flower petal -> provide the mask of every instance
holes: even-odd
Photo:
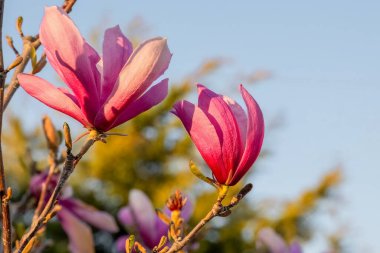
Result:
[[[284,240],[271,228],[264,228],[259,231],[258,236],[258,243],[263,245],[269,249],[271,253],[288,253],[288,248]]]
[[[99,229],[114,233],[118,231],[119,229],[112,215],[111,215],[106,212],[97,210],[97,209],[78,200],[70,198],[71,199],[67,199],[61,200],[60,204],[69,210],[79,218],[82,220]]]
[[[150,247],[159,244],[159,239],[157,242],[156,220],[157,216],[155,212],[152,204],[148,197],[143,192],[139,190],[134,189],[129,192],[129,201],[130,207],[134,216],[137,227],[141,237],[146,245]]]
[[[168,93],[168,79],[165,79],[155,85],[140,97],[134,101],[128,106],[124,110],[116,119],[114,123],[110,126],[108,130],[117,126],[131,119],[148,110],[154,106],[158,104],[164,99],[165,99]]]
[[[294,242],[290,245],[289,249],[290,247],[290,253],[302,253],[302,249],[301,246],[298,242]]]
[[[121,208],[120,211],[118,213],[118,219],[123,225],[128,226],[134,226],[135,224],[133,214],[131,208],[128,206]]]
[[[91,126],[86,119],[78,106],[71,98],[66,95],[60,90],[45,80],[36,76],[31,75],[27,74],[18,74],[17,78],[18,78],[20,84],[26,92],[48,106],[65,114],[66,114],[75,119],[87,127]]]
[[[57,216],[61,223],[62,227],[68,236],[69,240],[69,244],[70,252],[77,253],[95,253],[94,245],[94,241],[92,235],[91,229],[85,224],[67,210],[63,208],[58,212]]]
[[[200,153],[203,158],[207,164],[213,172],[218,181],[222,182],[226,179],[223,172],[224,167],[221,149],[221,145],[220,140],[214,125],[211,122],[203,110],[191,103],[184,100],[176,103],[173,107],[173,113],[180,119]]]
[[[244,152],[239,165],[231,181],[230,185],[236,184],[241,178],[250,168],[257,158],[260,152],[262,146],[264,135],[264,120],[263,115],[259,106],[253,98],[241,84],[240,89],[248,110],[248,120],[247,135],[245,147]]]
[[[125,247],[126,242],[129,237],[130,236],[124,235],[117,238],[116,243],[116,248],[117,252],[121,253],[125,253],[126,252]]]
[[[46,53],[49,60],[52,65],[57,71],[62,79],[72,90],[77,98],[87,118],[92,121],[99,108],[99,96],[97,88],[99,87],[99,75],[96,70],[96,66],[93,65],[96,58],[95,51],[85,42],[75,25],[64,11],[60,8],[54,6],[45,8],[45,14],[40,29],[40,36],[41,42],[45,48]]]
[[[105,31],[103,43],[103,81],[101,95],[101,101],[104,102],[108,97],[112,91],[115,84],[119,76],[121,70],[127,61],[133,51],[133,47],[130,41],[125,37],[121,31],[118,25],[117,26],[110,28]]]
[[[241,142],[244,148],[244,146],[246,142],[247,126],[248,121],[247,116],[244,110],[237,102],[230,98],[226,96],[223,96],[223,100],[227,103],[231,110],[234,115],[236,121],[240,130]]]
[[[235,117],[227,103],[224,101],[222,96],[213,92],[202,85],[198,84],[198,90],[199,96],[198,101],[198,105],[203,111],[207,112],[206,114],[215,127],[217,131],[221,144],[222,157],[224,168],[220,168],[223,176],[223,182],[218,183],[228,183],[234,172],[238,166],[243,150],[239,127],[235,118]]]
[[[167,45],[166,39],[160,38],[156,38],[147,41],[142,44],[133,52],[128,61],[121,71],[119,78],[113,89],[112,93],[104,104],[104,108],[100,111],[96,119],[97,125],[103,125],[108,123],[106,122],[113,122],[126,107],[143,94],[152,83],[155,80],[164,73],[168,66],[171,58],[171,54]]]

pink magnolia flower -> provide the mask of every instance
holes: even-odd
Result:
[[[19,74],[18,79],[25,91],[48,106],[66,114],[80,122],[87,128],[94,128],[101,131],[107,131],[121,124],[158,104],[166,97],[168,90],[168,79],[162,80],[148,90],[152,83],[164,73],[168,66],[171,58],[171,54],[165,38],[156,38],[146,41],[134,50],[131,43],[122,33],[118,25],[106,30],[104,36],[102,57],[85,41],[72,21],[64,11],[57,7],[47,7],[40,29],[40,39],[49,61],[60,77],[70,89],[57,88],[45,80],[33,75]]]
[[[257,103],[241,84],[240,90],[248,110],[246,114],[240,105],[229,97],[217,94],[199,84],[198,87],[198,106],[184,100],[176,103],[173,112],[182,122],[194,143],[205,161],[212,171],[218,183],[230,186],[236,184],[249,169],[258,157],[262,145],[264,134],[264,122],[262,113]]]
[[[270,253],[301,253],[303,252],[301,247],[299,243],[295,241],[288,245],[287,244],[284,239],[271,228],[267,227],[260,230],[258,234],[257,244],[257,248],[259,249],[264,247],[268,249]]]
[[[119,222],[128,228],[126,229],[136,229],[137,235],[136,233],[137,239],[141,241],[146,248],[152,249],[159,244],[161,237],[167,235],[168,233],[169,226],[158,217],[151,201],[145,193],[137,189],[132,189],[129,194],[129,205],[124,207],[119,211],[118,216]],[[182,210],[181,214],[184,220],[188,221],[192,213],[192,205],[188,200]],[[116,244],[118,252],[125,252],[125,243],[129,236],[125,235],[119,238]],[[170,216],[170,211],[167,207],[163,212]]]
[[[95,253],[95,244],[90,225],[98,229],[114,233],[118,232],[119,229],[113,216],[103,211],[98,210],[94,207],[87,204],[71,196],[72,189],[67,186],[62,196],[58,199],[58,203],[61,207],[57,214],[58,219],[61,224],[63,229],[67,235],[69,240],[69,248],[71,253]],[[43,172],[32,177],[30,183],[29,189],[33,197],[37,200],[39,200],[43,183],[45,182],[47,176],[47,172]],[[54,175],[51,179],[50,183],[47,188],[47,193],[45,201],[47,202],[54,188],[58,181],[58,175]]]

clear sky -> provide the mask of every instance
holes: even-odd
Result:
[[[265,141],[266,147],[272,151],[272,156],[257,165],[259,170],[254,179],[257,198],[290,198],[316,183],[325,172],[337,165],[342,165],[345,176],[345,181],[339,193],[341,197],[340,214],[334,222],[349,229],[347,243],[352,252],[380,252],[380,242],[377,237],[380,225],[379,208],[379,179],[380,109],[380,31],[380,1],[329,1],[325,0],[313,1],[227,1],[205,0],[181,1],[129,1],[125,0],[105,1],[79,0],[71,15],[86,38],[95,26],[105,22],[110,25],[120,24],[123,28],[133,17],[141,16],[151,28],[150,36],[167,36],[170,48],[174,55],[167,76],[175,81],[192,70],[206,57],[224,57],[231,63],[206,84],[218,92],[231,91],[243,80],[240,74],[262,69],[270,70],[273,74],[272,78],[255,86],[247,86],[262,107],[267,123],[281,115],[284,124],[276,130],[268,129]],[[26,33],[36,33],[42,16],[44,5],[60,4],[60,1],[7,0],[6,5],[5,34],[15,34],[14,21],[18,15],[24,15]],[[52,110],[47,109],[20,91],[14,101],[13,110],[22,109],[30,114],[25,118],[27,122],[39,122],[43,113],[53,114]],[[316,244],[308,247],[306,252],[321,252],[324,246]],[[323,222],[315,225],[324,232],[325,226]]]

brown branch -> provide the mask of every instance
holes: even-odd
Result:
[[[227,196],[228,186],[222,186],[219,189],[219,195],[217,200],[210,211],[207,214],[184,238],[180,240],[176,240],[172,245],[167,251],[162,251],[165,253],[173,253],[178,252],[184,248],[198,233],[206,224],[214,218],[218,216],[225,217],[232,213],[230,209],[236,206],[252,188],[252,184],[246,184],[240,191],[237,195],[232,198],[229,205],[225,206],[222,205],[222,200]]]
[[[10,188],[7,193],[6,191],[5,172],[4,168],[4,164],[2,150],[2,134],[3,112],[3,108],[2,108],[4,97],[4,88],[6,76],[6,72],[4,68],[4,64],[2,42],[2,30],[3,26],[4,4],[4,0],[0,0],[0,196],[2,219],[2,241],[4,253],[10,253],[12,249],[11,246],[11,223],[9,209],[9,201],[11,193]]]
[[[54,209],[60,194],[67,180],[74,170],[78,162],[94,143],[98,139],[95,137],[88,140],[83,146],[80,152],[79,151],[79,155],[75,156],[69,151],[62,170],[57,184],[54,189],[54,190],[47,203],[44,207],[42,211],[36,219],[35,217],[28,232],[23,235],[17,248],[14,252],[22,253],[25,248],[32,240],[35,236],[38,231],[45,225]]]

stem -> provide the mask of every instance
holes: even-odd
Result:
[[[54,171],[56,167],[55,156],[53,155],[51,164],[50,165],[47,177],[46,177],[45,181],[42,185],[41,190],[41,194],[38,203],[37,207],[34,213],[33,222],[36,220],[41,213],[46,196],[49,186],[51,179],[54,173]]]
[[[28,232],[22,236],[18,248],[13,252],[22,253],[25,248],[28,244],[34,237],[39,230],[39,229],[43,227],[48,220],[48,217],[54,209],[55,206],[61,192],[66,182],[73,171],[78,162],[94,143],[97,140],[92,138],[86,142],[79,153],[79,156],[75,156],[69,151],[57,184],[55,187],[53,192],[44,208],[38,217],[34,219],[30,228]]]
[[[173,253],[182,250],[189,241],[198,234],[199,231],[211,220],[215,217],[217,216],[224,210],[224,206],[222,204],[223,199],[226,197],[228,190],[228,186],[222,186],[220,187],[218,198],[216,202],[213,206],[212,208],[202,220],[186,235],[186,237],[179,241],[175,241],[168,251],[165,253]]]
[[[6,187],[4,165],[2,150],[2,136],[3,108],[2,108],[4,97],[4,86],[6,77],[6,73],[4,69],[4,64],[2,44],[2,30],[3,26],[4,4],[4,0],[0,0],[0,196],[2,219],[2,241],[4,253],[11,253],[11,222],[9,208],[9,199],[11,196],[6,193]]]
[[[17,77],[18,74],[23,72],[28,63],[30,59],[30,55],[31,49],[33,46],[37,48],[39,45],[39,40],[34,42],[33,45],[30,39],[31,38],[25,38],[23,42],[23,48],[21,56],[23,59],[21,63],[16,67],[14,71],[8,88],[4,98],[2,111],[5,111],[10,101],[15,93],[19,87],[19,83]]]

